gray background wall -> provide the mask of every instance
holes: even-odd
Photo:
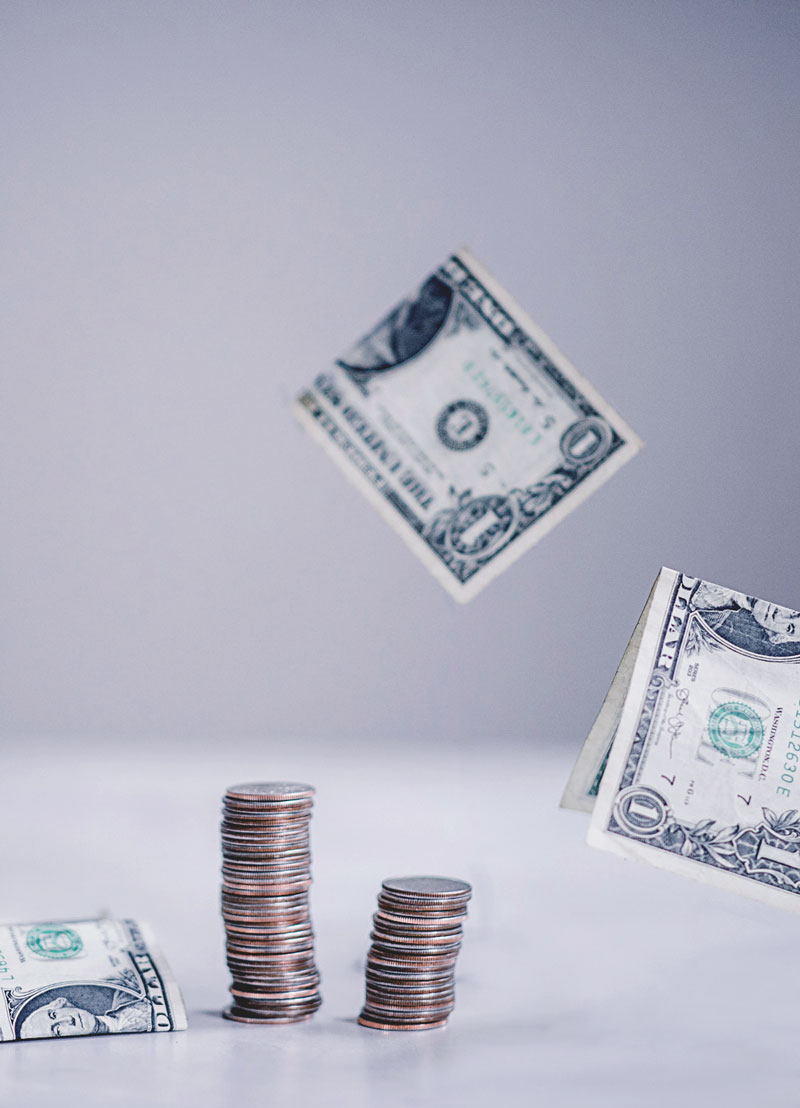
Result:
[[[800,607],[797,457],[800,407],[797,355],[800,5],[785,2],[321,3],[6,3],[0,7],[2,178],[2,726],[5,737],[201,742],[237,737],[385,743],[403,736],[445,745],[548,741],[576,751],[600,703],[659,565],[668,564],[766,598]],[[647,442],[642,455],[465,609],[454,604],[289,416],[297,390],[456,245],[468,244]]]

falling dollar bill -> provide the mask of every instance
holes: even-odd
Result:
[[[455,254],[359,342],[319,374],[297,402],[297,416],[454,597],[466,602],[531,546],[639,450],[641,441],[496,281],[465,250]]]
[[[663,568],[561,800],[563,806],[591,810],[590,844],[800,912],[800,612]]]
[[[131,920],[97,919],[80,921],[0,925],[0,1039],[5,1040],[132,1032],[179,1031],[187,1027],[186,1013],[176,981],[145,926]]]

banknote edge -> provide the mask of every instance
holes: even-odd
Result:
[[[591,813],[596,803],[596,797],[590,797],[588,788],[600,773],[604,761],[608,760],[617,729],[612,726],[616,717],[618,728],[630,684],[655,591],[655,583],[651,588],[647,601],[628,641],[605,698],[577,758],[561,798],[560,808]]]
[[[170,1011],[173,1019],[173,1031],[180,1031],[188,1029],[188,1018],[185,1003],[177,980],[149,923],[136,920],[131,920],[139,930],[150,954],[161,976],[164,986]]]
[[[652,599],[624,702],[615,740],[610,751],[608,763],[601,782],[592,815],[589,831],[590,836],[603,831],[612,812],[619,776],[626,763],[628,750],[632,739],[626,739],[626,735],[633,735],[647,691],[647,681],[642,678],[646,674],[650,658],[653,654],[658,632],[665,609],[665,601],[679,576],[678,572],[667,567],[662,567],[651,591]]]

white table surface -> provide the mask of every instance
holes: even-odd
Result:
[[[796,1088],[795,1022],[797,923],[792,916],[593,851],[584,844],[585,818],[556,808],[570,758],[532,744],[527,750],[460,754],[431,740],[374,753],[336,748],[225,743],[191,755],[144,744],[114,756],[99,748],[77,752],[62,744],[31,743],[6,758],[3,805],[8,839],[3,868],[4,914],[8,919],[80,918],[105,910],[150,921],[184,992],[190,1023],[188,1032],[4,1044],[0,1050],[2,1105],[137,1105],[327,1104],[348,1106],[584,1104],[637,1105],[777,1103]],[[312,780],[319,788],[312,828],[315,882],[311,896],[325,1004],[310,1022],[294,1026],[248,1027],[221,1020],[228,982],[218,906],[218,805],[225,786],[238,780],[288,776]],[[446,1029],[420,1033],[379,1033],[357,1026],[371,913],[381,878],[394,873],[426,871],[468,878],[475,888],[457,970],[457,1006]]]

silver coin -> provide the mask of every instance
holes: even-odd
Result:
[[[237,800],[246,799],[258,800],[262,798],[296,799],[313,796],[315,792],[314,787],[304,783],[281,781],[250,783],[232,786],[227,789],[226,796]]]
[[[427,876],[390,877],[382,882],[382,888],[390,893],[424,897],[441,897],[446,898],[470,896],[472,891],[470,884],[460,880],[445,877]]]

